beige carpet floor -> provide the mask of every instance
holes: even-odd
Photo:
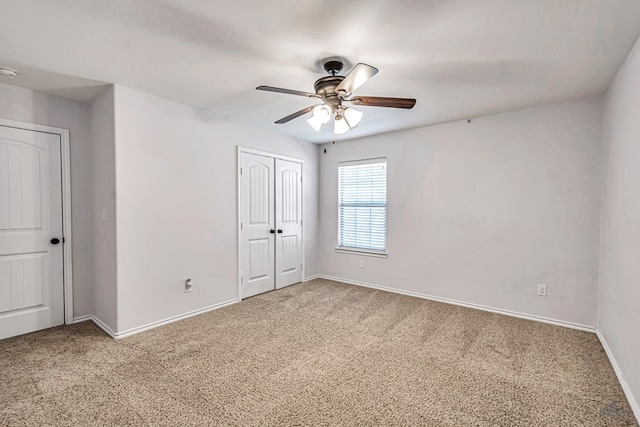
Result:
[[[0,426],[66,426],[310,425],[419,426],[622,426],[637,425],[607,357],[594,334],[323,280],[316,280],[254,297],[234,305],[116,341],[89,322],[57,328],[0,341]]]

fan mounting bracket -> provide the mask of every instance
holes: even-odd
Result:
[[[344,66],[343,62],[338,60],[329,60],[324,63],[324,68],[327,73],[333,76],[334,76],[340,73]]]

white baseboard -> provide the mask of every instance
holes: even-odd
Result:
[[[124,331],[120,332],[114,332],[112,330],[96,317],[91,315],[83,316],[74,319],[73,323],[79,323],[84,321],[91,320],[106,333],[111,337],[115,339],[120,339],[158,327],[211,311],[240,302],[240,299],[234,299],[227,301],[180,315],[171,317],[163,320],[151,323]]]
[[[607,342],[604,337],[599,330],[595,332],[599,339],[601,344],[604,349],[613,368],[619,382],[631,407],[635,417],[640,425],[640,407],[638,401],[634,397],[631,390],[622,375],[622,372]]]
[[[117,339],[117,334],[110,329],[106,324],[96,317],[92,315],[88,315],[79,317],[73,319],[73,323],[79,323],[85,321],[91,321],[95,324],[112,338]]]
[[[476,304],[468,303],[452,299],[439,297],[382,286],[328,275],[318,274],[304,278],[303,283],[319,278],[395,293],[475,309],[550,324],[588,332],[596,333],[596,328],[589,326],[538,316],[510,311]],[[91,320],[113,338],[119,339],[128,336],[183,319],[230,305],[242,301],[239,299],[234,299],[177,316],[176,316],[118,333],[114,332],[100,320],[94,316],[84,316],[73,319],[75,323],[87,320]]]
[[[596,328],[590,326],[553,319],[501,309],[476,304],[468,303],[456,300],[407,291],[378,285],[331,276],[321,274],[317,277],[329,280],[390,292],[440,302],[504,315],[550,324],[593,333],[596,333]]]
[[[240,302],[241,300],[237,298],[230,300],[200,309],[185,313],[181,315],[174,316],[166,319],[148,324],[117,333],[115,338],[119,339],[149,330],[161,326],[181,320],[201,314]]]

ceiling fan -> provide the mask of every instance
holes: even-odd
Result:
[[[317,80],[314,85],[315,93],[306,92],[269,86],[257,86],[258,90],[289,94],[319,99],[323,103],[310,106],[287,116],[275,122],[277,124],[282,124],[313,111],[313,116],[306,120],[318,133],[322,126],[334,118],[334,134],[341,134],[358,125],[363,116],[362,112],[350,107],[346,107],[342,103],[349,103],[353,105],[410,109],[415,105],[416,99],[363,96],[352,96],[352,93],[377,73],[379,69],[363,63],[359,63],[345,76],[338,75],[344,65],[342,61],[336,60],[330,60],[324,63],[324,69],[330,75]]]

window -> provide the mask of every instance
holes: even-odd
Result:
[[[386,158],[380,158],[360,161],[338,163],[339,182],[338,187],[338,249],[352,250],[385,254],[386,247]]]

